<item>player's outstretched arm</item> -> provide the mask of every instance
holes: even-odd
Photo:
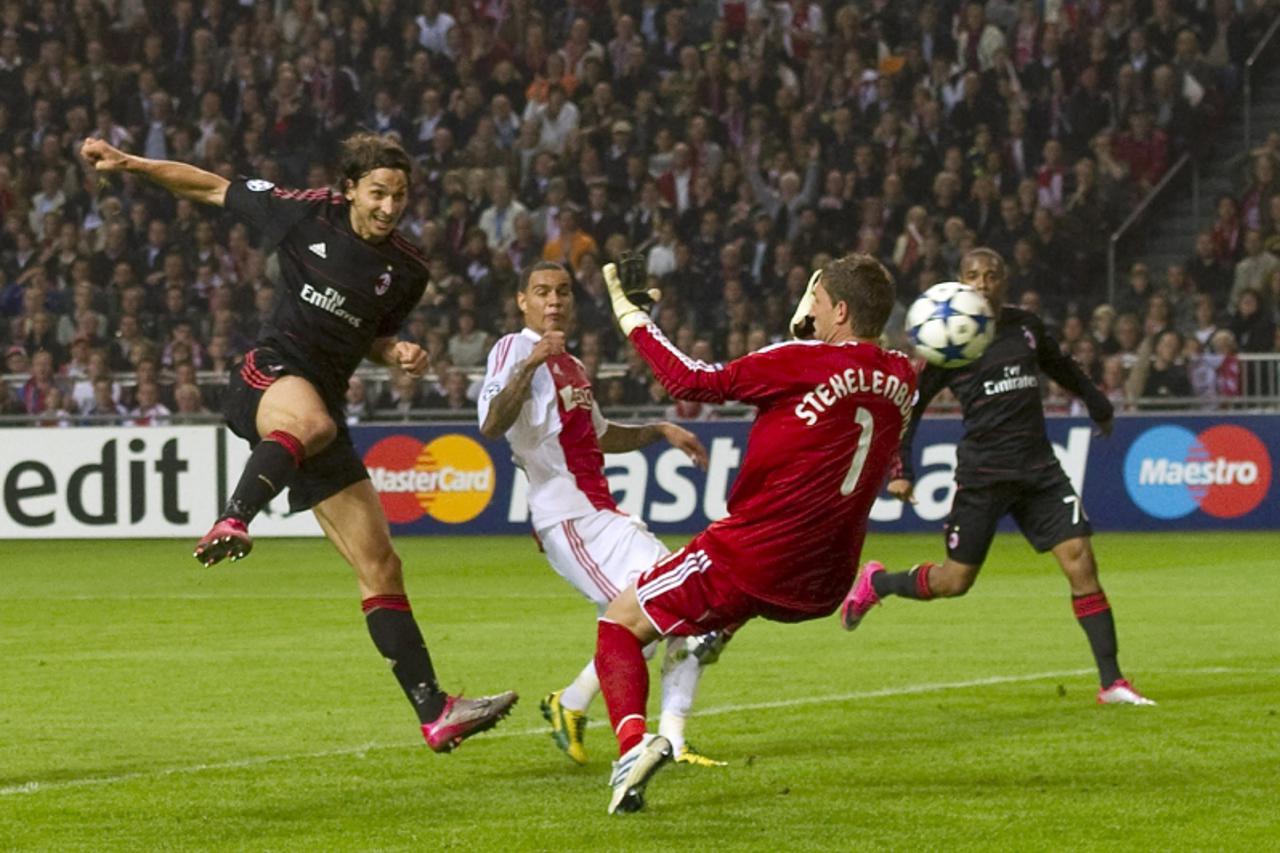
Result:
[[[81,147],[81,156],[100,173],[121,172],[132,172],[143,176],[177,196],[201,203],[223,207],[229,181],[221,176],[178,161],[154,160],[124,153],[102,139],[86,139]]]
[[[1062,387],[1083,400],[1091,418],[1097,423],[1100,434],[1109,435],[1113,425],[1114,407],[1104,393],[1090,380],[1072,357],[1064,353],[1056,340],[1042,330],[1037,342],[1037,359],[1042,370]],[[1144,366],[1149,365],[1149,358],[1143,357],[1150,354],[1149,339],[1142,344],[1147,347],[1146,354],[1140,346],[1138,356],[1138,364]],[[1135,395],[1130,387],[1131,396],[1140,396],[1142,390],[1140,385]],[[1140,369],[1135,365],[1135,374]]]
[[[642,448],[654,443],[664,438],[674,447],[684,452],[701,469],[706,470],[708,455],[705,447],[693,432],[668,422],[664,422],[635,426],[625,425],[610,421],[606,430],[599,438],[600,449],[605,453],[622,453]]]

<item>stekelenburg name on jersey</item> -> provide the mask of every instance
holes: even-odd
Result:
[[[302,300],[342,319],[355,328],[360,328],[363,319],[342,308],[347,298],[335,289],[327,286],[323,292],[319,291],[309,283],[305,283],[299,296]]]
[[[901,411],[904,417],[909,415],[913,401],[910,386],[902,382],[899,377],[876,370],[869,371],[859,368],[848,368],[842,372],[834,373],[804,396],[793,412],[808,426],[818,423],[818,415],[834,405],[837,400],[853,394],[873,394],[886,397]]]

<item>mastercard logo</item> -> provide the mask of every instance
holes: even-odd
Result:
[[[472,520],[485,510],[493,496],[496,478],[494,465],[486,450],[477,442],[463,435],[445,434],[427,443],[406,435],[390,436],[379,441],[368,450],[363,460],[389,521],[394,524],[409,524],[426,516],[447,524],[459,524]]]
[[[1197,434],[1180,426],[1166,425],[1153,428],[1140,435],[1126,454],[1124,469],[1125,486],[1132,500],[1149,515],[1163,519],[1183,517],[1197,510],[1216,518],[1236,518],[1251,512],[1265,499],[1271,484],[1272,466],[1266,446],[1253,432],[1240,426],[1225,424],[1212,427]]]

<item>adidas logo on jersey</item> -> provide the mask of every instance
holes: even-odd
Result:
[[[327,259],[327,245],[323,242],[309,244],[308,248],[311,252],[322,259]]]

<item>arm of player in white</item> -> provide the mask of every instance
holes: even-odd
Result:
[[[609,421],[605,430],[599,437],[600,449],[605,453],[622,453],[648,446],[664,438],[674,447],[685,452],[698,467],[705,470],[707,466],[707,451],[699,439],[691,432],[672,423],[662,422],[632,426]]]

